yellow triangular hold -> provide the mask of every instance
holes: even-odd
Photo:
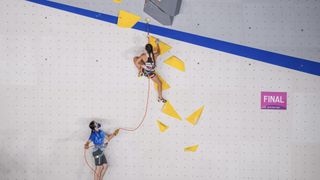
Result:
[[[167,130],[168,128],[169,127],[158,120],[157,123],[161,133],[162,132],[163,132]]]
[[[158,73],[157,75],[162,83],[162,89],[163,91],[169,89],[170,87],[170,86]],[[158,85],[159,84],[154,83],[154,86],[157,91]]]
[[[136,15],[123,10],[120,10],[119,13],[118,17],[118,21],[117,25],[120,27],[126,28],[130,28],[136,24],[141,18],[141,17]]]
[[[169,51],[172,47],[165,43],[161,41],[159,43],[160,51],[160,55],[161,55]],[[156,42],[156,38],[152,36],[150,36],[149,38],[149,42],[153,47],[155,51],[157,47]]]
[[[195,125],[199,119],[204,108],[204,106],[203,106],[197,110],[188,117],[185,119],[193,125]]]
[[[168,101],[163,105],[162,110],[162,112],[172,117],[177,119],[182,120],[182,119],[179,115],[175,110],[173,106],[171,105],[169,101]]]
[[[185,72],[185,67],[184,62],[175,56],[172,56],[170,57],[163,62],[166,64],[172,66],[172,67],[177,69],[183,72]]]
[[[200,145],[196,145],[188,147],[187,147],[183,150],[185,151],[192,152],[196,152],[199,146]]]
[[[123,1],[121,0],[113,0],[113,2],[117,3],[121,3]]]

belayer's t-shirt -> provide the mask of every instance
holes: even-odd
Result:
[[[103,130],[99,130],[97,133],[97,131],[93,131],[90,136],[89,139],[91,141],[96,145],[102,145],[104,142],[105,136],[106,138],[106,134]]]

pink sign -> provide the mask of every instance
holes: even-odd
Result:
[[[286,110],[287,108],[287,93],[285,92],[261,92],[261,109],[275,109]]]

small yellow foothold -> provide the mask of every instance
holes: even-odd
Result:
[[[172,47],[165,43],[161,41],[159,43],[160,51],[160,55],[161,55],[169,51]],[[149,38],[149,42],[153,47],[155,51],[157,48],[156,42],[156,38],[152,36],[150,36]]]
[[[157,75],[162,83],[162,89],[163,91],[169,89],[170,87],[170,86],[158,73]],[[157,83],[156,83],[154,83],[154,86],[157,91],[158,85]]]
[[[162,132],[166,131],[169,127],[158,120],[157,122],[160,132]]]
[[[204,108],[204,106],[203,106],[197,110],[188,117],[187,116],[186,120],[193,125],[195,125],[198,121],[201,115]]]
[[[177,69],[183,72],[185,72],[185,67],[184,62],[175,56],[172,56],[170,57],[163,62],[166,64],[172,66],[172,67]]]
[[[193,145],[195,146],[190,146],[185,148],[184,151],[187,152],[196,152],[199,146],[200,145]]]
[[[120,27],[126,28],[130,28],[134,26],[141,18],[141,17],[136,15],[123,10],[120,10],[119,12],[117,25]]]
[[[182,119],[171,104],[170,103],[168,100],[163,106],[162,108],[162,112],[170,116],[179,120],[183,120]]]
[[[117,3],[121,3],[123,1],[121,0],[113,0],[113,2]]]

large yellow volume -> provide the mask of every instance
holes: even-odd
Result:
[[[165,43],[161,41],[159,43],[160,51],[160,55],[161,55],[169,51],[172,47]],[[149,38],[149,42],[153,47],[155,51],[157,48],[156,42],[156,38],[152,36],[150,36]]]
[[[184,62],[175,56],[172,56],[170,57],[163,62],[166,64],[172,66],[172,67],[177,69],[183,72],[185,72],[185,67]]]
[[[123,1],[121,0],[113,0],[113,2],[117,3],[121,3]]]
[[[182,119],[171,104],[170,103],[168,100],[163,106],[162,108],[162,112],[170,116],[179,120],[183,120]]]
[[[141,18],[141,17],[136,15],[123,10],[120,10],[119,12],[117,25],[120,27],[126,28],[130,28],[134,26]]]
[[[193,125],[195,125],[198,121],[201,115],[204,108],[204,106],[203,106],[197,110],[188,117],[185,119]]]
[[[158,120],[157,122],[160,132],[163,132],[167,130],[168,128],[169,127]]]
[[[196,152],[199,146],[200,145],[196,145],[188,147],[187,147],[183,150],[185,151],[192,152]]]
[[[157,74],[159,78],[162,83],[162,89],[163,91],[169,89],[170,87],[170,85],[158,74]],[[154,83],[154,86],[157,91],[158,85],[157,83],[156,83]]]

